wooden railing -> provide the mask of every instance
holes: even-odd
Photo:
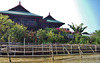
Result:
[[[48,45],[44,44],[40,44],[42,45],[0,45],[0,55],[3,55],[5,52],[5,55],[8,51],[7,48],[9,47],[9,52],[10,54],[15,56],[16,55],[22,55],[20,54],[25,55],[33,55],[31,56],[38,55],[50,55],[52,52],[50,51],[54,51],[53,52],[53,54],[57,55],[58,54],[69,54],[80,53],[84,54],[85,53],[93,53],[100,52],[100,45],[93,45],[79,44],[46,44]]]
[[[54,55],[65,54],[67,55],[68,53],[68,55],[76,53],[80,54],[80,58],[82,58],[82,54],[87,53],[99,53],[100,51],[100,45],[93,45],[89,44],[91,45],[83,44],[48,44],[34,45],[24,45],[26,44],[22,45],[13,45],[9,44],[5,45],[1,44],[3,45],[0,45],[0,57],[4,57],[5,56],[9,58],[9,62],[11,62],[11,57],[21,57],[25,56],[23,57],[29,56],[27,57],[40,56],[51,56],[53,61],[54,59]]]

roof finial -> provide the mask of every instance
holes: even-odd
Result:
[[[21,5],[21,1],[19,1],[19,5]]]
[[[50,16],[50,11],[49,14]]]

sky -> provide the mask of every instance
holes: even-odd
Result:
[[[73,23],[72,22],[77,25],[82,24],[80,23],[84,23],[84,26],[88,26],[86,30],[84,30],[90,33],[94,32],[96,30],[100,30],[99,24],[100,22],[100,0],[1,0],[0,3],[0,11],[4,11],[12,8],[18,5],[19,3],[19,1],[21,1],[21,5],[25,8],[32,13],[34,13],[41,16],[46,17],[49,13],[50,11],[51,16],[52,16],[57,20],[65,23],[66,24],[60,27],[62,28],[71,28],[67,25],[69,24]]]

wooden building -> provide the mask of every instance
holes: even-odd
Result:
[[[8,15],[10,19],[11,19],[17,23],[20,24],[22,24],[28,27],[28,30],[32,30],[32,29],[36,30],[42,28],[43,29],[47,27],[51,28],[52,27],[58,28],[64,24],[66,23],[63,23],[54,19],[50,14],[49,12],[49,15],[47,17],[43,18],[43,16],[40,16],[30,12],[23,7],[19,1],[19,4],[13,8],[10,9],[6,11],[0,11],[0,13],[4,15]]]

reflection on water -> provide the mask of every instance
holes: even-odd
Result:
[[[67,56],[69,55],[63,56],[55,56],[55,60],[53,61],[52,62],[51,57],[41,57],[27,58],[11,58],[12,62],[10,63],[100,63],[100,54],[93,54],[91,55],[82,55],[83,58],[81,59],[79,55],[75,55]],[[9,61],[8,58],[0,58],[0,63],[7,63]]]

